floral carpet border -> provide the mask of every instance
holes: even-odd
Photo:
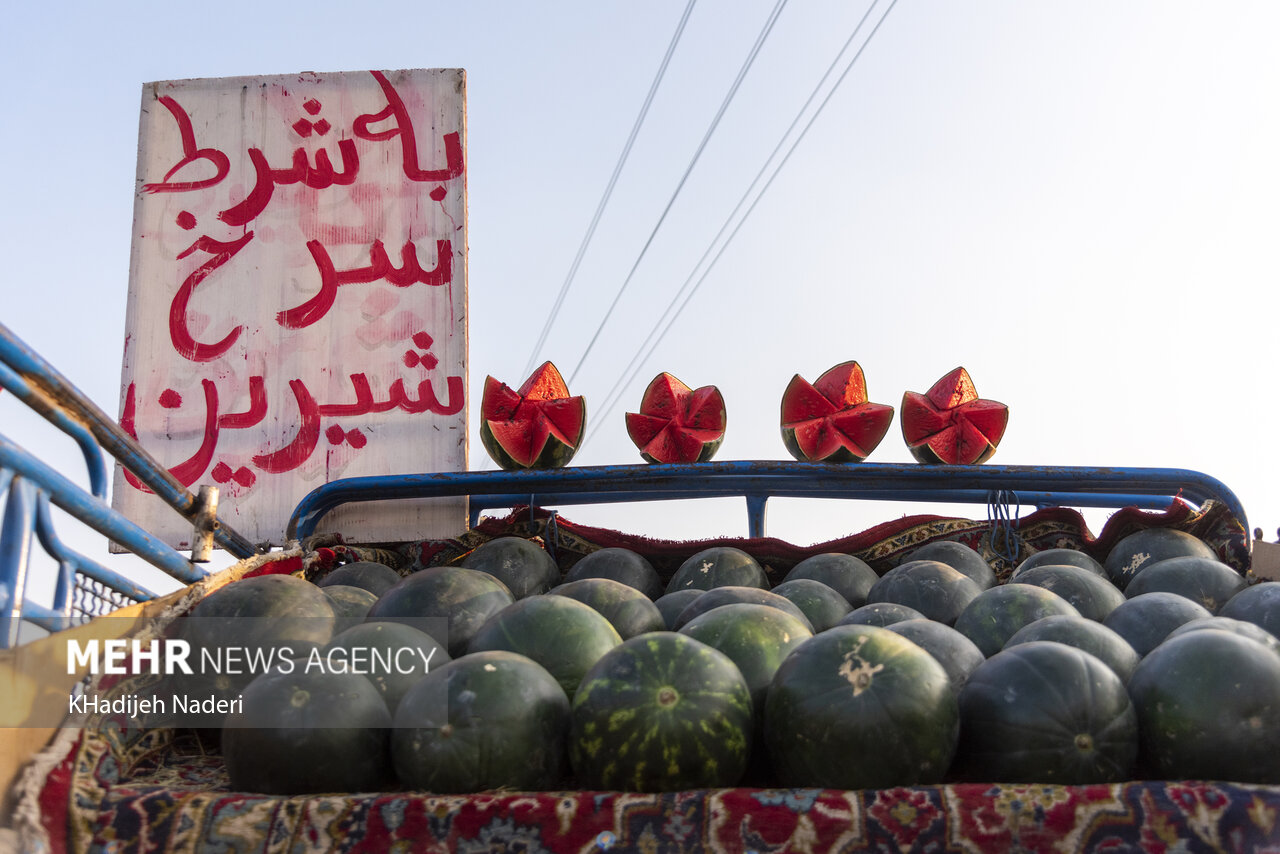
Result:
[[[1221,782],[1134,782],[1094,786],[958,784],[859,791],[742,788],[648,794],[615,792],[502,792],[455,796],[408,792],[283,798],[230,792],[219,757],[175,750],[162,730],[131,739],[87,731],[48,778],[40,795],[51,847],[58,851],[143,850],[170,853],[206,851],[469,852],[724,852],[984,852],[1039,851],[1280,852],[1280,787]]]

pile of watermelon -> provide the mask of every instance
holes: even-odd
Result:
[[[771,586],[771,571],[741,549],[717,546],[691,555],[666,579],[639,553],[610,547],[581,558],[564,572],[537,541],[511,537],[490,540],[454,565],[425,568],[407,576],[373,562],[344,565],[315,584],[295,577],[268,576],[237,581],[201,600],[191,617],[262,616],[282,639],[306,649],[411,648],[430,665],[410,674],[265,673],[223,689],[244,698],[244,708],[216,726],[232,788],[278,794],[406,789],[444,793],[556,789],[662,791],[744,786],[868,789],[962,781],[1083,785],[1138,779],[1211,779],[1280,785],[1280,584],[1250,584],[1200,540],[1174,529],[1152,527],[1120,540],[1101,564],[1083,552],[1054,548],[1031,555],[1002,584],[979,553],[957,541],[924,544],[882,575],[852,554],[822,554],[803,560]]]

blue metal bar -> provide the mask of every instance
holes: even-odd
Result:
[[[317,487],[294,510],[287,529],[290,539],[311,536],[322,516],[342,504],[375,500],[461,496],[503,496],[498,506],[517,496],[541,498],[547,503],[568,503],[562,498],[598,502],[714,497],[732,495],[987,503],[993,490],[1017,491],[1020,502],[1121,507],[1154,498],[1160,508],[1177,496],[1199,505],[1212,498],[1225,504],[1247,531],[1247,520],[1239,500],[1222,482],[1202,473],[1185,469],[1056,466],[929,466],[914,464],[861,463],[852,466],[782,461],[734,461],[687,464],[612,466],[502,472],[452,472],[342,479]],[[758,526],[763,534],[762,514]]]
[[[154,593],[106,567],[66,546],[58,537],[53,527],[48,496],[43,492],[38,495],[36,523],[36,532],[42,546],[49,555],[59,561],[60,565],[68,567],[74,572],[96,581],[134,601],[145,601],[155,598]],[[65,606],[69,611],[70,603],[55,599],[54,607],[57,611]]]
[[[8,390],[27,405],[74,439],[80,448],[88,470],[91,491],[95,496],[105,500],[107,496],[108,481],[106,464],[102,452],[92,434],[81,422],[71,417],[63,409],[48,406],[44,398],[34,393],[30,385],[8,365],[0,360],[0,386]]]
[[[160,498],[193,523],[200,509],[197,497],[181,484],[135,440],[58,372],[0,323],[0,363],[9,366],[3,377],[6,389],[11,382],[17,385],[14,391],[27,405],[60,427],[68,421],[80,421],[103,449],[137,477]],[[246,558],[258,552],[254,545],[227,525],[219,523],[213,532],[217,543],[237,558]]]
[[[29,563],[35,507],[36,486],[22,477],[12,477],[8,484],[0,538],[0,648],[9,648],[16,644],[23,613],[26,579]]]
[[[193,565],[179,553],[94,497],[5,437],[0,434],[0,468],[12,469],[19,479],[26,478],[38,483],[49,495],[54,504],[149,563],[185,583],[193,583],[205,577],[205,573]],[[6,523],[5,534],[10,529]]]
[[[593,504],[675,500],[695,498],[738,497],[740,491],[707,489],[691,495],[686,491],[613,492],[605,493],[573,493],[471,495],[469,507],[473,527],[483,510],[524,504],[565,506]],[[1169,506],[1172,497],[1163,495],[1110,493],[1026,492],[1019,491],[1017,504],[1044,508],[1049,506],[1108,507],[1134,506],[1143,509],[1161,510]],[[804,492],[797,488],[777,497],[834,499],[855,497],[863,500],[986,504],[992,497],[992,491],[976,490],[864,490],[855,496],[837,495],[822,491]],[[760,503],[767,501],[768,496],[758,496]],[[752,512],[753,505],[749,505],[748,512]]]
[[[71,626],[71,620],[69,615],[28,600],[22,604],[22,620],[29,622],[41,627],[50,632],[58,632]],[[16,633],[9,646],[16,645]]]

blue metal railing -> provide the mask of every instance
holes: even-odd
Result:
[[[14,645],[23,620],[53,632],[124,605],[153,598],[152,592],[66,546],[54,531],[51,506],[56,506],[105,537],[182,582],[191,584],[206,574],[191,561],[114,510],[106,503],[108,478],[104,450],[184,518],[205,524],[202,502],[175,479],[127,433],[7,328],[0,324],[0,386],[76,441],[84,458],[90,486],[88,492],[4,436],[0,434],[0,497],[4,497],[3,526],[0,530],[0,649]],[[33,549],[36,542],[58,565],[52,605],[31,601],[26,595]],[[213,540],[239,559],[256,553],[253,544],[224,524],[209,522]]]
[[[991,504],[1014,496],[1021,505],[1165,509],[1177,498],[1199,505],[1210,499],[1224,503],[1247,531],[1247,519],[1238,498],[1223,483],[1203,473],[1184,469],[1051,466],[938,466],[864,463],[845,465],[772,461],[737,461],[716,463],[610,466],[520,471],[455,472],[342,479],[327,483],[309,493],[294,510],[286,535],[303,539],[314,533],[322,516],[343,504],[386,499],[469,496],[473,525],[482,509],[520,505],[563,505],[738,496],[746,498],[749,536],[764,536],[767,500],[771,497],[793,497]]]

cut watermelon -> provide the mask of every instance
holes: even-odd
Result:
[[[503,470],[554,468],[566,466],[576,452],[583,438],[586,416],[585,403],[582,397],[569,395],[566,384],[553,363],[545,362],[516,392],[492,377],[487,377],[482,398],[480,436],[485,449]]]
[[[864,374],[857,361],[849,361],[830,368],[812,385],[797,373],[784,391],[781,407],[781,430],[785,446],[796,460],[834,463],[859,462],[869,456],[887,432],[893,416],[893,406],[868,402]]]
[[[958,367],[935,383],[925,395],[905,391],[901,408],[901,422],[904,440],[912,454],[919,462],[930,464],[971,465],[983,462],[993,455],[1007,425],[1008,409],[1005,404],[979,398],[971,378],[963,367]]]
[[[655,377],[645,390],[638,413],[625,413],[628,434],[646,461],[652,463],[684,463],[701,462],[711,459],[722,442],[726,426],[726,408],[720,391],[715,386],[706,386],[693,390],[671,374],[664,372]]]

